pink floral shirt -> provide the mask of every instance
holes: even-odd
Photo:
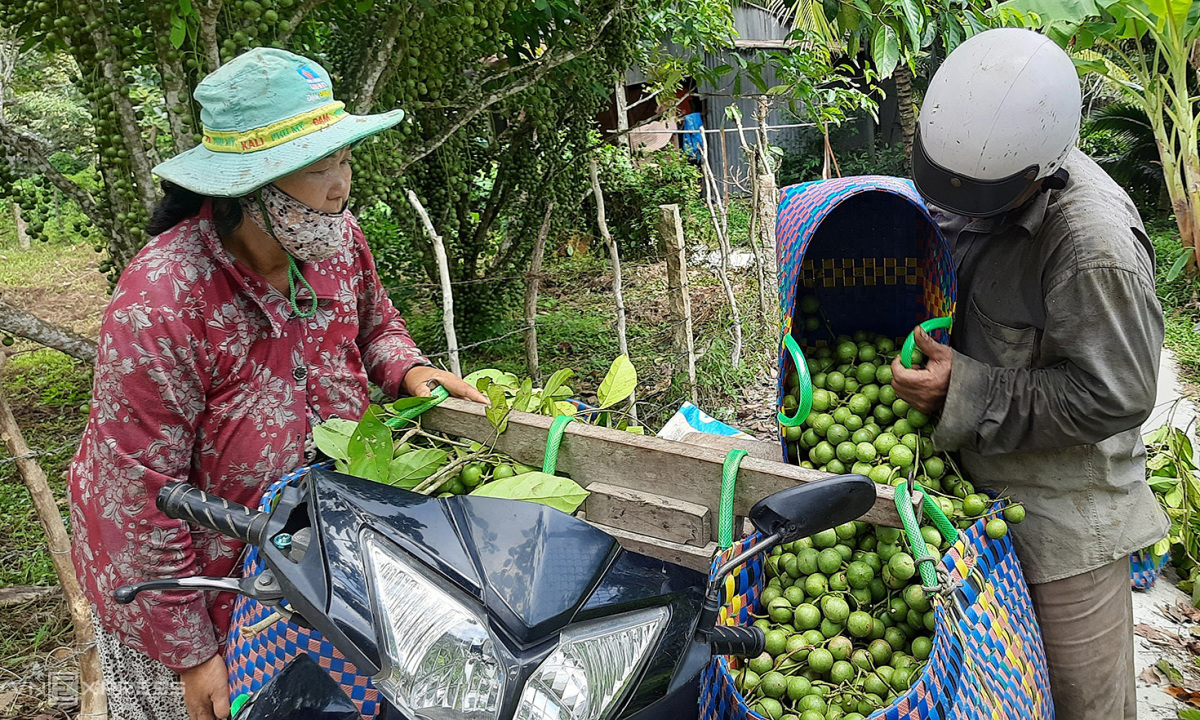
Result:
[[[167,482],[182,481],[239,503],[255,506],[266,485],[302,464],[311,423],[335,416],[358,420],[368,404],[368,378],[396,397],[407,370],[425,362],[380,283],[371,253],[356,222],[350,217],[351,236],[336,256],[301,268],[319,300],[312,319],[294,317],[289,299],[227,253],[214,230],[210,202],[198,214],[152,240],[124,270],[105,315],[99,342],[90,418],[69,475],[75,563],[84,589],[102,625],[126,643],[178,672],[206,661],[218,650],[218,640],[228,627],[233,596],[200,591],[143,593],[130,605],[116,605],[111,593],[120,585],[152,579],[197,575],[230,575],[237,567],[242,544],[164,516],[155,506],[156,493]],[[309,308],[308,292],[301,287],[297,305]]]

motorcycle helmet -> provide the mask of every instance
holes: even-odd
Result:
[[[1081,92],[1077,73],[1069,56],[1051,40],[1031,30],[1001,27],[975,35],[954,49],[933,76],[920,111],[912,162],[914,183],[919,193],[931,204],[957,214],[978,218],[993,217],[1014,208],[1037,181],[1056,176],[1078,136],[1081,118]]]

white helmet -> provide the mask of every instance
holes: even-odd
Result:
[[[1054,42],[1030,29],[1002,28],[983,32],[965,41],[949,55],[930,82],[920,113],[912,163],[915,187],[929,203],[958,214],[974,217],[991,217],[1012,209],[1036,181],[1056,174],[1076,141],[1081,119],[1081,92],[1077,73],[1069,56]]]

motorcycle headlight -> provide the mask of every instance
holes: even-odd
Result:
[[[644,664],[648,653],[655,645],[670,615],[666,608],[655,608],[570,627],[561,634],[559,646],[538,666],[525,685],[514,720],[601,720],[607,718]]]
[[[505,673],[493,640],[479,611],[462,603],[439,582],[427,576],[396,547],[368,530],[364,536],[370,586],[376,602],[383,636],[381,673],[373,680],[377,688],[410,717],[431,719],[451,717],[475,720],[490,720],[496,718],[500,709]]]

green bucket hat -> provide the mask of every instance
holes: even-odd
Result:
[[[356,116],[345,112],[343,103],[333,100],[331,77],[319,63],[280,49],[256,48],[238,57],[204,78],[197,86],[193,96],[201,106],[203,143],[156,166],[153,171],[158,177],[199,194],[216,197],[238,197],[307,166],[363,138],[398,124],[406,115],[399,109],[376,115]]]

